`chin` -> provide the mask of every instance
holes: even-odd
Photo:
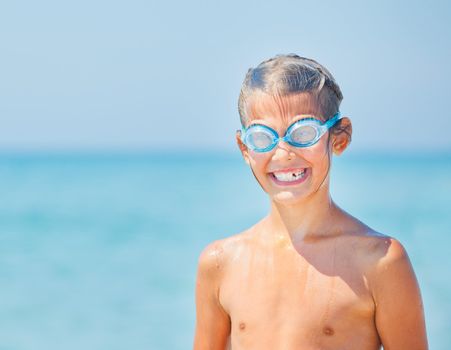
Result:
[[[304,201],[308,196],[309,195],[304,194],[291,192],[287,191],[282,191],[284,192],[279,192],[270,197],[272,198],[271,199],[276,202],[282,205],[295,205],[300,203]]]

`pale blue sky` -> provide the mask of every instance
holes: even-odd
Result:
[[[341,87],[344,95],[341,111],[352,118],[354,129],[351,151],[451,151],[451,113],[448,105],[451,100],[451,6],[449,1],[380,1],[376,2],[352,1],[198,1],[22,1],[18,0],[0,4],[0,116],[0,151],[19,150],[159,150],[235,150],[234,132],[239,125],[237,98],[241,83],[248,68],[275,54],[292,52],[315,59],[329,68]]]

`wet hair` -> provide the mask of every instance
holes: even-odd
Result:
[[[323,66],[314,60],[293,54],[279,55],[262,62],[255,68],[250,68],[247,73],[241,88],[238,103],[238,109],[240,116],[241,125],[244,127],[250,121],[247,112],[247,103],[249,99],[254,93],[258,91],[273,95],[285,96],[294,94],[307,92],[315,98],[319,111],[325,120],[332,118],[339,110],[339,107],[343,97],[341,90],[330,72]],[[330,131],[338,133],[347,131],[340,127],[341,120],[339,120]]]

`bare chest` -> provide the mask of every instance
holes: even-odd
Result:
[[[374,324],[374,304],[365,282],[365,277],[353,266],[353,262],[345,259],[326,259],[311,261],[295,254],[278,255],[266,252],[246,255],[236,258],[228,267],[220,288],[220,302],[231,318],[232,326],[232,339],[233,349],[251,349],[260,347],[269,348],[338,349],[347,344],[346,349],[377,349],[378,339]],[[355,342],[355,347],[349,347],[350,342]]]

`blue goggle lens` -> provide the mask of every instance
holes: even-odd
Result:
[[[262,130],[257,130],[252,132],[248,133],[247,138],[246,137],[247,142],[253,149],[258,150],[262,150],[267,148],[275,141],[275,137],[270,132]]]
[[[290,138],[294,143],[302,145],[303,144],[308,144],[315,140],[319,133],[318,129],[313,125],[308,124],[304,125],[300,125],[296,127],[293,128],[290,133]]]

